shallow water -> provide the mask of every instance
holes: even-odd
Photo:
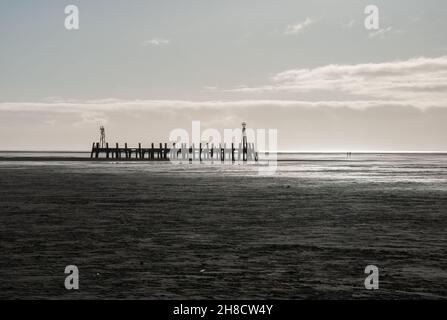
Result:
[[[167,162],[117,162],[45,161],[37,157],[32,161],[10,161],[5,155],[0,162],[0,298],[278,298],[293,299],[318,298],[447,298],[447,154],[356,154],[349,158],[344,154],[291,154],[279,156],[276,172],[267,174],[259,171],[266,163],[246,165],[196,164],[174,164]],[[80,291],[73,292],[64,289],[64,267],[70,264],[78,265],[80,272]],[[378,265],[380,272],[380,289],[372,292],[364,289],[364,268],[370,264]]]

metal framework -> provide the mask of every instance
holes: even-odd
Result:
[[[101,148],[104,148],[106,144],[106,141],[105,130],[104,126],[101,126],[100,129],[100,144]]]

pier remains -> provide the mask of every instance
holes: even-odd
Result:
[[[100,142],[93,142],[90,157],[92,159],[110,159],[123,160],[160,161],[176,160],[181,161],[204,161],[237,162],[258,161],[258,153],[255,148],[255,144],[247,142],[246,129],[246,123],[242,122],[242,139],[241,143],[228,145],[226,143],[217,145],[206,143],[199,143],[199,145],[182,143],[179,146],[174,143],[170,146],[166,143],[160,143],[157,145],[152,142],[144,146],[140,142],[137,147],[129,147],[127,143],[121,146],[117,143],[110,145],[105,139],[105,129],[102,125],[100,128]]]

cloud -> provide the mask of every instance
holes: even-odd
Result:
[[[83,101],[55,102],[0,103],[0,149],[7,150],[17,149],[46,150],[88,150],[93,141],[97,141],[99,124],[105,124],[108,143],[123,145],[126,142],[135,147],[140,141],[145,147],[154,142],[166,142],[172,129],[181,128],[191,131],[191,121],[200,119],[202,130],[213,128],[221,132],[226,128],[238,128],[242,121],[247,121],[250,128],[278,129],[278,140],[279,148],[285,150],[447,150],[446,132],[447,108],[432,108],[421,110],[399,102],[375,101],[311,101],[253,100],[223,101],[133,100],[104,99]]]
[[[318,101],[296,100],[256,100],[214,101],[161,100],[133,100],[106,99],[102,100],[72,101],[66,103],[60,102],[6,102],[0,103],[0,112],[21,113],[28,113],[32,114],[37,113],[62,114],[80,115],[84,122],[93,122],[108,121],[104,116],[105,113],[116,112],[125,112],[130,113],[144,111],[165,113],[176,112],[186,111],[184,112],[207,110],[215,111],[220,110],[252,109],[269,107],[278,108],[345,108],[361,110],[386,106],[391,107],[409,107],[421,109],[426,109],[432,107],[437,107],[437,105],[415,103],[408,100],[397,101],[381,100],[326,100]]]
[[[333,64],[309,69],[293,69],[278,73],[272,79],[272,84],[256,87],[244,87],[231,90],[233,92],[256,93],[269,93],[282,92],[303,93],[312,92],[341,93],[346,96],[346,100],[363,100],[367,101],[382,100],[393,101],[418,106],[423,108],[429,105],[447,107],[447,55],[435,58],[413,58],[408,60],[378,63],[370,63],[350,65]]]
[[[301,33],[305,29],[316,22],[317,21],[313,19],[308,17],[303,21],[295,24],[289,25],[287,27],[285,31],[284,32],[285,34],[290,35]]]
[[[340,150],[344,149],[381,150],[446,150],[447,94],[447,55],[435,58],[415,58],[402,61],[356,64],[333,64],[307,69],[291,69],[274,75],[269,84],[257,87],[243,87],[231,90],[229,94],[233,100],[137,100],[112,98],[89,100],[64,99],[59,97],[39,101],[17,102],[0,102],[0,149],[26,148],[55,149],[85,149],[97,135],[98,124],[106,124],[111,141],[135,143],[143,141],[164,141],[173,128],[189,128],[192,120],[200,120],[204,126],[221,129],[238,127],[242,121],[248,121],[252,127],[279,129],[282,149],[312,150],[328,148]],[[311,102],[303,98],[307,92]]]
[[[277,107],[316,108],[320,107],[362,109],[389,106],[425,109],[432,107],[447,107],[447,56],[432,58],[422,57],[388,62],[356,64],[332,64],[309,69],[292,69],[275,74],[269,84],[256,87],[241,87],[226,91],[234,94],[231,99],[198,101],[186,100],[117,99],[113,98],[89,100],[58,99],[50,99],[40,102],[0,102],[0,112],[27,113],[46,112],[68,114],[82,114],[84,122],[105,121],[104,112],[126,111],[140,111],[175,112],[179,110],[205,110],[259,108],[268,106]],[[301,98],[303,93],[310,93],[311,101]],[[205,89],[219,91],[218,87],[205,87]],[[291,98],[283,93],[296,94],[296,98]],[[274,93],[279,93],[280,98],[275,98]],[[334,95],[334,93],[343,93],[343,95]],[[262,94],[266,93],[266,99]],[[254,98],[249,94],[255,94]]]
[[[210,86],[204,86],[203,89],[207,91],[214,91],[218,90],[218,87],[217,86],[213,86],[209,85]]]
[[[147,47],[148,46],[157,46],[166,45],[170,44],[170,40],[169,39],[159,38],[154,38],[150,40],[146,40],[142,42],[142,45]]]

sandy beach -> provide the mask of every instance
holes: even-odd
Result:
[[[256,166],[182,165],[155,162],[147,163],[90,162],[71,159],[64,161],[50,161],[43,159],[0,159],[0,299],[40,298],[44,299],[129,298],[145,299],[210,298],[214,299],[273,298],[283,299],[398,298],[447,298],[447,254],[445,249],[447,224],[447,155],[364,155],[349,159],[339,156],[321,162],[322,156],[298,156],[300,161],[281,161],[275,174],[271,176],[259,175]],[[77,265],[80,272],[80,291],[67,291],[64,287],[64,267],[71,264]],[[364,268],[371,263],[380,268],[380,290],[370,291],[364,289]]]

